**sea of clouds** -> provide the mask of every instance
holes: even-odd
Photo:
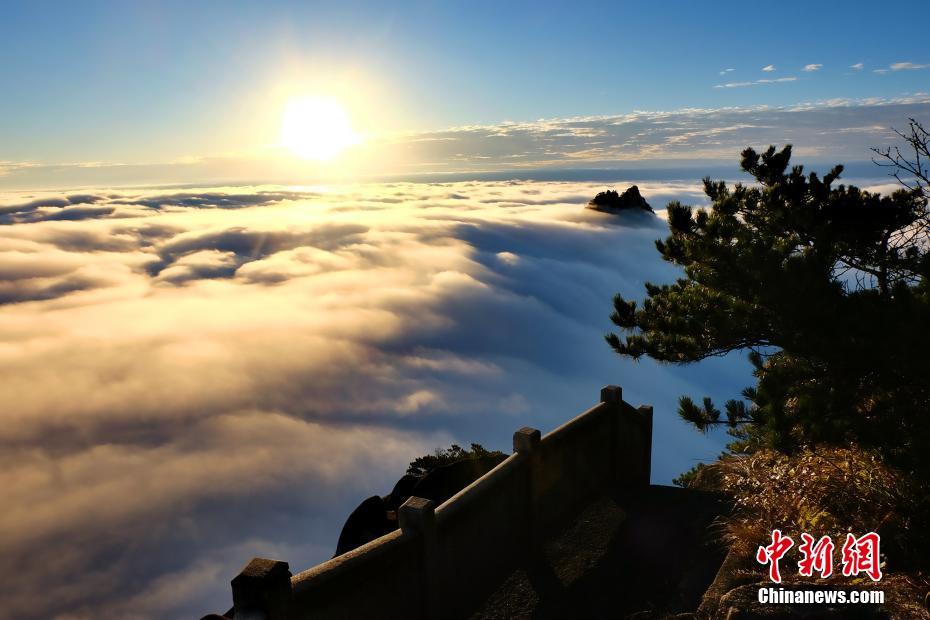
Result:
[[[295,572],[329,558],[346,515],[366,496],[387,493],[412,458],[456,442],[509,450],[512,431],[527,424],[547,431],[595,403],[602,384],[620,384],[629,403],[655,405],[653,482],[661,483],[719,452],[726,438],[700,435],[676,418],[678,395],[731,397],[751,381],[747,361],[737,355],[683,368],[620,359],[604,343],[613,293],[641,299],[644,281],[669,282],[680,272],[660,260],[653,242],[667,233],[662,213],[603,214],[582,208],[604,183],[537,181],[479,181],[448,183],[397,183],[332,187],[242,187],[99,190],[68,194],[10,194],[0,197],[0,481],[5,501],[0,520],[0,618],[179,618],[224,611],[230,606],[229,581],[252,555],[288,560]],[[644,196],[658,209],[674,198],[693,204],[705,203],[698,180],[638,183]]]

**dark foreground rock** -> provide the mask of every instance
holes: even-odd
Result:
[[[335,557],[363,545],[398,528],[397,510],[411,495],[431,500],[438,506],[492,469],[506,457],[501,454],[490,454],[477,458],[469,458],[435,468],[423,476],[404,475],[386,497],[374,496],[365,500],[351,513],[343,527],[338,540]]]
[[[335,555],[340,555],[365,544],[390,532],[397,527],[396,521],[389,518],[386,501],[380,496],[372,496],[362,502],[348,517],[341,531],[337,544]]]
[[[621,194],[614,190],[608,190],[597,194],[588,204],[588,208],[607,213],[618,213],[628,211],[646,211],[650,213],[654,213],[653,209],[641,195],[637,186],[633,185]]]

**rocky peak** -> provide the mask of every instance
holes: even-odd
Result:
[[[607,213],[618,213],[624,211],[635,210],[633,211],[643,210],[653,213],[654,211],[648,203],[641,195],[637,186],[633,185],[620,194],[615,190],[608,190],[597,194],[588,204],[588,208]]]

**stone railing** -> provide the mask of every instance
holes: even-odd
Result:
[[[333,559],[292,576],[286,562],[255,558],[232,581],[234,609],[226,617],[270,620],[384,618],[426,619],[466,617],[515,570],[539,551],[541,541],[564,525],[592,500],[607,493],[636,491],[649,485],[652,429],[652,406],[635,408],[622,400],[621,387],[607,386],[601,390],[601,402],[543,437],[537,429],[523,428],[514,433],[512,455],[437,508],[428,500],[412,496],[399,508],[399,529]]]

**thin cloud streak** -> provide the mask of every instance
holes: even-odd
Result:
[[[892,63],[889,67],[892,71],[911,70],[918,70],[930,68],[930,63],[926,64],[921,64],[910,62],[899,62],[897,63]]]
[[[759,79],[754,81],[738,82],[734,82],[716,85],[713,88],[738,88],[764,84],[769,84],[789,82],[793,82],[798,79],[795,77],[781,77],[783,78],[767,79]]]

